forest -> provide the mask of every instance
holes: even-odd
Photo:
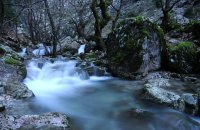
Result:
[[[121,130],[200,130],[200,0],[0,0],[0,129],[5,130]]]

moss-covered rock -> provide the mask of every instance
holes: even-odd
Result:
[[[180,44],[172,45],[168,45],[167,57],[168,61],[168,68],[173,71],[175,72],[182,73],[195,73],[199,71],[198,66],[198,58],[197,47],[194,43],[185,41],[183,42],[178,43]]]
[[[198,40],[198,41],[200,45],[200,21],[194,20],[193,21],[189,21],[191,22],[186,26],[185,31],[189,33],[192,33],[194,39]]]
[[[163,39],[163,34],[164,36],[162,29],[158,27],[155,23],[151,22],[147,19],[143,17],[137,16],[139,17],[131,18],[123,20],[118,24],[117,29],[110,33],[107,40],[107,53],[108,55],[109,67],[112,73],[118,76],[120,76],[124,78],[133,78],[135,74],[139,74],[146,75],[149,71],[158,70],[161,66],[161,52],[165,45],[165,43]]]

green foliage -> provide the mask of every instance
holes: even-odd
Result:
[[[200,43],[200,21],[194,20],[190,21],[190,23],[185,27],[184,31],[190,33],[191,31],[195,39],[199,40]]]
[[[169,45],[168,48],[170,53],[187,53],[191,55],[196,55],[197,53],[197,49],[196,51],[197,46],[196,45],[192,43],[187,41],[184,41],[180,43],[175,45]]]
[[[91,61],[95,61],[97,58],[96,54],[93,52],[89,52],[91,53],[86,53],[85,58]]]

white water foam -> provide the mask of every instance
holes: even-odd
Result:
[[[85,51],[85,44],[83,45],[81,45],[78,50],[78,54],[84,53]]]
[[[27,77],[24,82],[29,88],[31,90],[32,90],[37,97],[39,96],[50,97],[53,95],[60,95],[58,96],[65,95],[72,95],[76,94],[76,90],[78,87],[82,87],[90,84],[89,80],[84,80],[83,76],[84,76],[86,72],[82,71],[81,72],[75,68],[76,63],[75,61],[71,61],[67,62],[57,61],[53,63],[47,62],[43,64],[42,68],[39,67],[37,62],[33,61],[28,64],[27,69]]]

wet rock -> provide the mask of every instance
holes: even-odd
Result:
[[[33,92],[30,90],[28,88],[24,83],[17,82],[13,82],[9,81],[5,84],[4,88],[5,94],[7,94],[13,97],[13,98],[20,99],[29,98],[34,96]]]
[[[107,41],[108,64],[111,72],[115,75],[119,76],[123,78],[131,78],[138,74],[144,76],[149,72],[154,70],[158,70],[161,66],[161,54],[162,50],[164,47],[163,34],[162,29],[159,28],[156,24],[149,21],[149,20],[139,16],[134,18],[126,19],[120,22],[117,29],[110,34],[109,35]]]
[[[198,80],[196,79],[198,78],[194,77],[185,76],[181,78],[182,81],[187,82],[196,82]]]
[[[193,115],[197,114],[198,110],[198,99],[197,95],[189,93],[185,93],[187,94],[183,94],[182,97],[185,103],[185,112]]]
[[[156,103],[165,105],[170,107],[174,109],[176,109],[180,111],[184,111],[185,107],[185,104],[182,98],[177,94],[173,92],[167,90],[166,88],[170,86],[168,79],[164,79],[160,78],[161,79],[155,79],[149,80],[144,86],[144,88],[142,94],[143,99],[146,99],[152,101]]]
[[[95,66],[91,66],[83,69],[86,70],[91,77],[93,75],[98,76],[104,76],[105,74],[105,70],[106,69]]]
[[[89,79],[89,75],[86,70],[85,72],[84,70],[80,68],[76,68],[74,71],[76,72],[73,72],[73,75],[77,75],[76,74],[81,78],[79,79],[85,80]]]
[[[132,108],[128,110],[123,113],[124,116],[129,117],[133,117],[139,119],[146,117],[148,117],[152,115],[152,113],[144,109],[136,108]]]
[[[21,61],[18,61],[18,59],[16,63],[14,59],[14,63],[12,59],[13,58],[10,58],[5,61],[5,59],[0,59],[0,76],[1,74],[0,81],[1,79],[5,81],[6,81],[10,78],[14,78],[19,81],[23,81],[23,80],[26,76],[26,69],[25,65],[22,64]],[[19,62],[19,64],[14,64],[17,63],[18,63]]]
[[[5,53],[12,52],[13,52],[12,48],[8,47],[10,46],[0,45],[0,50]]]
[[[69,127],[68,118],[66,115],[59,113],[45,113],[47,114],[39,115],[32,115],[16,116],[6,115],[0,114],[1,121],[0,119],[1,128],[5,130],[15,129],[20,130],[30,129],[37,130],[51,129],[60,130],[69,130]]]

